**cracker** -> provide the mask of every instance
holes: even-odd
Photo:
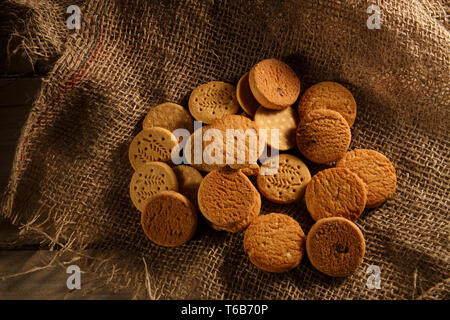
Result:
[[[197,228],[198,214],[194,206],[186,197],[179,193],[172,191],[164,191],[153,196],[149,199],[145,208],[141,216],[141,224],[145,234],[149,239],[157,244],[164,246],[177,246],[185,243],[192,238]]]
[[[246,72],[240,79],[237,86],[236,93],[237,99],[240,105],[247,115],[254,117],[256,111],[260,105],[253,95],[250,88],[249,81],[249,72]]]
[[[252,92],[256,100],[265,108],[278,110],[286,108],[294,104],[300,92],[300,81],[295,73],[288,65],[277,59],[266,59],[256,64],[251,70],[249,74],[249,84]]]
[[[197,120],[209,124],[216,120],[221,118],[226,115],[235,114],[239,109],[239,105],[236,96],[236,90],[234,86],[225,82],[213,81],[202,85],[193,90],[190,96],[188,104],[189,105],[189,109],[193,117]]]
[[[323,218],[339,216],[354,221],[361,215],[365,207],[367,199],[367,193],[366,188],[363,182],[358,176],[347,169],[343,168],[331,168],[319,172],[313,177],[307,186],[306,190],[305,199],[307,208],[312,218],[317,221]]]
[[[347,122],[350,127],[352,126],[356,118],[357,108],[356,102],[351,92],[346,88],[338,83],[326,81],[327,82],[321,82],[314,85],[307,89],[300,99],[298,106],[298,113],[301,119],[308,113],[313,110],[320,109],[329,109],[337,112],[341,114]]]
[[[175,131],[177,129],[182,128],[187,129],[191,134],[194,128],[193,119],[187,110],[178,104],[167,102],[157,106],[153,108],[149,111],[144,119],[143,124],[143,129],[146,130],[153,127],[161,127],[166,129],[171,132]]]
[[[171,163],[171,154],[172,150],[178,143],[174,135],[166,129],[158,127],[153,127],[149,129],[140,131],[130,144],[129,153],[129,160],[135,171],[140,167],[150,162],[159,161],[167,163]]]
[[[254,117],[256,125],[261,129],[267,129],[267,145],[274,147],[271,143],[272,142],[270,133],[272,129],[278,129],[279,135],[278,145],[277,149],[284,151],[291,149],[296,145],[296,130],[298,126],[299,120],[295,110],[290,107],[288,107],[282,110],[271,110],[263,107],[259,107]]]
[[[351,132],[347,122],[338,112],[326,109],[318,109],[310,112],[300,121],[296,135],[297,145],[301,153],[307,158],[315,163],[324,164],[333,162],[342,158],[345,154],[350,144],[351,138]]]
[[[292,155],[286,154],[280,154],[278,157],[278,169],[276,174],[270,175],[265,175],[259,174],[257,177],[257,187],[264,197],[270,201],[275,203],[286,204],[294,202],[302,198],[304,195],[306,187],[311,179],[311,175],[307,166],[298,158]],[[262,166],[270,166],[269,161]],[[271,158],[270,162],[276,161],[276,159]]]
[[[138,168],[133,174],[130,185],[130,198],[137,209],[142,212],[145,208],[146,202],[151,196],[159,192],[168,190],[177,191],[178,189],[178,182],[174,172],[167,164],[160,162],[150,162]]]
[[[197,192],[203,178],[199,171],[192,167],[187,165],[180,165],[173,168],[175,175],[177,176],[179,192],[184,195],[195,205],[197,204]]]
[[[307,255],[312,265],[321,272],[327,275],[335,277],[341,277],[349,275],[356,270],[363,260],[365,252],[365,241],[362,233],[356,224],[347,219],[340,217],[323,218],[316,222],[310,230],[307,237],[306,244]]]
[[[286,215],[277,213],[270,213],[270,214],[258,216],[250,225],[247,229],[244,236],[244,250],[248,255],[251,262],[259,269],[270,272],[285,272],[293,269],[299,265],[304,255],[305,247],[305,235],[298,222]]]
[[[377,207],[393,195],[396,187],[396,174],[395,169],[390,161],[382,154],[374,150],[362,149],[357,149],[347,153],[336,165],[338,167],[347,168],[358,176],[364,183],[367,189],[367,201],[366,206],[370,208]]]

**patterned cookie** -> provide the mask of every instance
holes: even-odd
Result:
[[[288,65],[277,59],[266,59],[256,64],[251,70],[249,76],[249,84],[252,92],[256,100],[265,108],[279,110],[290,106],[296,101],[300,91],[300,81],[295,73]]]
[[[130,185],[130,198],[137,209],[142,212],[144,210],[146,202],[151,196],[162,191],[169,190],[178,191],[178,184],[176,176],[174,172],[167,164],[160,162],[150,162],[138,168],[133,174]]]
[[[149,129],[140,131],[130,144],[129,153],[129,160],[134,170],[136,170],[145,164],[150,162],[159,161],[167,163],[171,163],[171,154],[172,150],[178,143],[174,135],[166,129],[158,127],[153,127]]]
[[[255,122],[246,117],[238,115],[229,115],[213,122],[208,128],[218,129],[222,132],[223,140],[224,161],[229,158],[230,159],[235,159],[233,164],[227,160],[227,164],[232,165],[239,168],[248,167],[248,164],[252,163],[256,163],[256,161],[263,150],[263,143],[259,141],[259,129]],[[242,137],[227,134],[229,130],[234,130],[238,131],[243,135]],[[229,151],[227,148],[227,143],[235,147]],[[242,154],[237,150],[242,150],[244,154]],[[250,135],[245,136],[246,132]]]
[[[194,206],[186,197],[179,193],[172,191],[164,191],[153,196],[149,199],[145,208],[141,216],[141,224],[145,234],[149,239],[157,244],[164,246],[177,246],[185,243],[192,238],[197,228],[198,214]]]
[[[318,109],[310,112],[300,121],[296,135],[297,145],[301,153],[307,158],[315,163],[324,164],[336,161],[342,158],[345,154],[350,144],[351,138],[351,132],[347,122],[338,112],[326,109]]]
[[[356,224],[349,220],[341,217],[332,217],[318,220],[309,231],[306,242],[306,248],[308,257],[312,265],[318,270],[327,275],[335,277],[340,277],[348,275],[356,270],[361,263],[365,253],[365,241],[362,233]]]
[[[367,193],[366,188],[362,180],[358,176],[347,169],[343,168],[330,168],[317,173],[311,180],[306,189],[305,199],[307,208],[312,218],[316,221],[325,218],[339,216],[354,221],[361,215],[365,207],[367,199]]]
[[[277,173],[272,175],[265,175],[259,174],[257,178],[257,187],[263,196],[274,203],[286,204],[294,202],[302,198],[305,192],[305,189],[311,179],[311,176],[308,168],[300,159],[292,155],[286,154],[280,154],[278,157],[278,168]],[[277,158],[271,158],[270,162],[277,161]],[[267,161],[263,166],[263,167],[271,165]]]
[[[143,124],[143,129],[146,130],[152,127],[161,127],[166,129],[171,132],[177,129],[182,128],[187,129],[191,134],[193,131],[193,120],[187,110],[178,104],[168,102],[159,105],[153,108],[149,111],[144,119]]]
[[[192,167],[187,165],[180,165],[173,168],[175,175],[177,176],[179,192],[187,197],[193,204],[197,205],[197,195],[198,189],[203,178],[199,171]]]
[[[248,255],[251,262],[258,268],[265,271],[274,272],[285,272],[291,270],[299,265],[304,255],[305,247],[305,235],[298,222],[286,215],[277,213],[270,213],[270,214],[258,216],[250,225],[245,232],[244,239],[244,250]]]
[[[320,82],[307,89],[300,99],[298,106],[298,112],[301,119],[308,113],[313,110],[320,109],[328,109],[333,110],[341,114],[347,122],[350,127],[352,126],[356,118],[357,106],[354,98],[351,92],[343,86],[335,82]]]
[[[259,197],[255,188],[249,179],[240,171],[233,170],[228,168],[224,168],[220,170],[215,170],[206,175],[200,185],[198,192],[198,203],[200,210],[206,219],[216,226],[223,227],[230,227],[237,223],[242,221],[250,215]]]
[[[205,131],[211,127],[209,126],[205,126],[196,130],[187,140],[184,149],[184,155],[186,162],[196,169],[203,172],[210,172],[214,170],[218,170],[226,165],[224,163],[220,164],[213,163],[209,164],[205,162],[204,156],[205,150],[214,140],[209,141],[205,141],[203,138]],[[195,141],[199,142],[198,149],[195,145]],[[223,162],[226,160],[222,156]],[[197,160],[196,155],[198,158]]]
[[[221,231],[233,232],[234,233],[239,232],[243,230],[248,227],[249,224],[260,214],[261,208],[261,198],[258,192],[255,189],[255,192],[257,200],[250,214],[245,218],[241,221],[234,224],[230,226],[218,226],[210,222],[208,222],[210,226],[216,230]]]
[[[340,167],[347,168],[357,175],[364,183],[367,189],[367,201],[366,206],[370,208],[377,207],[393,195],[396,187],[396,174],[395,169],[390,161],[382,154],[374,150],[361,149],[357,149],[347,153],[335,166]]]
[[[244,112],[252,117],[256,114],[255,113],[259,106],[258,102],[253,95],[250,88],[249,81],[249,74],[248,72],[243,75],[239,81],[237,86],[236,93],[237,99]]]
[[[225,82],[213,81],[202,85],[193,90],[188,103],[191,114],[197,120],[209,124],[213,122],[214,120],[219,119],[226,115],[235,114],[239,109],[239,105],[236,96],[236,90],[234,86]]]
[[[272,145],[271,135],[270,134],[272,129],[278,129],[279,138],[278,141],[278,149],[284,151],[291,149],[296,145],[296,131],[299,121],[296,112],[293,108],[289,107],[282,110],[271,110],[263,107],[259,107],[254,117],[256,125],[261,129],[267,129],[267,143],[268,145],[276,148],[276,145]]]

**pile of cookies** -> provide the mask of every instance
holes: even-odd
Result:
[[[300,94],[300,80],[288,65],[277,59],[266,59],[257,64],[239,80],[236,88],[230,84],[218,81],[209,82],[194,89],[189,99],[188,110],[174,103],[165,103],[151,109],[143,121],[143,129],[133,140],[129,149],[129,160],[135,171],[130,182],[130,198],[141,214],[141,223],[147,237],[161,246],[176,246],[187,242],[195,233],[199,211],[213,229],[231,232],[244,231],[244,250],[253,264],[260,269],[271,272],[286,272],[298,266],[306,253],[312,265],[321,272],[331,276],[345,276],[354,271],[362,262],[365,251],[365,242],[362,232],[354,222],[366,208],[376,207],[393,195],[396,185],[395,169],[385,156],[374,150],[358,149],[348,152],[351,140],[351,129],[356,117],[356,103],[351,93],[343,86],[334,82],[321,82],[307,89],[300,98],[296,109],[292,108]],[[305,199],[308,212],[316,222],[306,236],[297,221],[284,213],[261,214],[261,195],[269,201],[280,204],[288,204]],[[215,162],[197,155],[211,148],[213,140],[222,139],[223,146],[228,142],[227,129],[253,130],[257,138],[257,146],[246,140],[231,150],[225,148],[212,151],[212,159],[218,156],[231,161]],[[325,169],[312,176],[306,163],[291,153],[282,153],[297,148],[307,160],[319,164],[337,164],[332,168]],[[182,150],[184,164],[175,165],[173,155]],[[225,135],[208,137],[209,128]],[[173,133],[178,129],[184,129],[185,134],[181,136]],[[276,167],[275,171],[269,175],[264,169]],[[264,150],[276,155],[262,157]],[[200,127],[194,126],[194,119],[203,123]],[[249,155],[256,151],[257,160]],[[239,148],[245,150],[243,158]],[[262,131],[269,133],[263,138]],[[242,107],[244,113],[237,114]]]

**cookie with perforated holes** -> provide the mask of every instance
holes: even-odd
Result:
[[[172,133],[166,129],[159,127],[152,127],[146,130],[143,130],[136,135],[132,141],[129,148],[129,160],[134,170],[135,170],[144,165],[151,162],[158,161],[171,164],[171,153],[173,149],[179,143]]]
[[[311,175],[307,166],[298,158],[289,154],[281,154],[277,157],[270,158],[270,162],[263,164],[263,168],[268,166],[273,167],[275,172],[272,174],[263,174],[263,170],[257,177],[257,186],[259,190],[264,196],[268,200],[275,203],[286,204],[294,202],[300,199],[304,196],[306,187],[311,179]]]

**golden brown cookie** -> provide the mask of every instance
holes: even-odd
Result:
[[[209,124],[213,122],[214,120],[219,119],[226,115],[235,114],[239,109],[239,105],[236,96],[236,90],[234,86],[225,82],[213,81],[202,85],[193,90],[188,103],[191,114],[197,120]]]
[[[179,105],[174,103],[167,102],[157,106],[153,108],[149,111],[144,119],[143,124],[143,129],[146,130],[152,127],[161,127],[166,129],[171,132],[175,131],[177,129],[182,128],[186,129],[191,133],[193,132],[194,126],[192,118],[186,109]]]
[[[347,168],[358,176],[364,183],[367,189],[367,201],[366,206],[370,208],[377,207],[393,195],[396,187],[396,174],[395,169],[390,161],[382,154],[374,150],[362,149],[357,149],[347,153],[336,165],[338,167]]]
[[[166,191],[153,195],[147,202],[147,204],[141,216],[141,224],[146,235],[149,239],[157,244],[164,246],[177,246],[185,243],[193,237],[197,227],[198,214],[195,207],[186,197],[179,193],[172,191]]]
[[[251,70],[249,74],[249,84],[252,92],[256,100],[265,108],[279,110],[290,106],[296,101],[300,91],[300,81],[295,73],[288,65],[277,59],[266,59],[256,64]]]
[[[196,130],[187,140],[184,149],[184,156],[187,163],[198,170],[204,172],[210,172],[214,170],[217,170],[225,166],[225,159],[223,154],[224,152],[222,149],[222,159],[221,163],[212,162],[208,164],[204,156],[205,154],[205,149],[214,141],[213,137],[211,140],[207,141],[203,138],[206,130],[211,128],[209,126],[205,126]],[[215,150],[209,150],[207,154],[215,155]],[[197,148],[196,143],[199,143]]]
[[[198,189],[203,178],[199,171],[192,167],[187,165],[180,165],[173,168],[174,173],[177,177],[178,183],[178,189],[180,193],[184,195],[195,205],[197,204],[197,195]]]
[[[242,172],[227,168],[219,170],[215,170],[206,175],[200,185],[198,192],[198,203],[200,210],[206,219],[216,226],[223,227],[230,227],[244,220],[251,214],[258,199],[259,195],[250,180]]]
[[[319,172],[313,177],[307,186],[306,190],[305,199],[307,208],[312,218],[316,221],[325,218],[339,216],[354,221],[361,215],[365,207],[367,199],[367,193],[366,188],[363,182],[358,176],[347,169],[343,168],[331,168]]]
[[[308,168],[300,159],[292,155],[286,154],[281,154],[276,158],[271,158],[272,165],[268,162],[262,165],[263,167],[271,165],[273,168],[278,160],[278,168],[276,173],[271,175],[264,175],[260,173],[257,178],[257,186],[262,195],[270,201],[275,203],[286,204],[294,202],[300,199],[304,196],[306,187],[311,179],[311,176]]]
[[[270,214],[258,216],[250,225],[245,232],[244,239],[244,250],[248,255],[252,263],[258,268],[265,271],[274,272],[285,272],[291,270],[299,265],[304,255],[305,247],[305,235],[298,222],[286,215],[277,213],[270,213]]]
[[[150,162],[159,161],[167,163],[171,163],[171,154],[172,150],[178,143],[174,135],[166,129],[158,127],[153,127],[149,129],[140,131],[130,144],[129,153],[129,160],[134,170],[136,170],[145,164]]]
[[[351,132],[347,122],[338,112],[326,109],[318,109],[310,112],[300,121],[296,135],[297,145],[301,153],[307,158],[315,163],[324,164],[336,161],[342,158],[345,154],[350,144],[351,138]]]
[[[308,257],[312,265],[318,270],[327,275],[335,277],[340,277],[348,275],[356,270],[361,263],[365,253],[365,241],[362,233],[356,224],[349,220],[341,217],[331,217],[318,220],[309,231],[306,242],[306,248]]]
[[[137,209],[142,212],[145,208],[146,202],[151,196],[159,192],[169,190],[178,191],[178,184],[176,176],[174,172],[167,164],[160,162],[151,162],[139,167],[133,174],[130,185],[130,198]]]
[[[245,218],[241,221],[234,224],[230,226],[218,226],[210,222],[208,222],[210,226],[216,230],[221,231],[233,232],[234,233],[239,232],[243,230],[248,227],[249,224],[260,214],[261,208],[261,198],[258,192],[255,189],[255,195],[256,193],[257,200],[250,214]]]
[[[260,155],[263,150],[264,143],[259,141],[259,129],[255,122],[248,118],[240,115],[228,115],[213,122],[207,129],[216,129],[220,130],[223,138],[224,161],[229,165],[238,168],[248,167],[251,163],[255,164]],[[230,150],[226,147],[228,142],[230,146],[234,146]]]
[[[293,148],[296,144],[296,131],[299,121],[296,112],[293,108],[289,107],[282,110],[272,110],[261,107],[256,111],[254,119],[257,126],[261,129],[267,129],[267,144],[280,150],[285,151]],[[271,131],[278,128],[278,148],[276,145],[272,145]]]
[[[253,95],[250,88],[249,83],[249,74],[247,71],[240,79],[237,86],[236,93],[237,99],[240,105],[245,112],[252,117],[254,116],[256,111],[259,106],[258,102]]]
[[[245,167],[242,168],[242,167],[234,165],[230,165],[230,167],[234,169],[238,169],[242,171],[246,176],[257,176],[260,172],[260,167],[259,165],[255,163],[256,164],[250,164],[249,166]]]
[[[355,120],[357,111],[357,106],[354,98],[351,92],[343,86],[335,82],[330,82],[321,82],[314,85],[307,89],[300,99],[298,106],[298,112],[301,119],[308,113],[313,110],[322,109],[328,109],[333,110],[341,114],[347,122],[350,127],[352,126]]]

